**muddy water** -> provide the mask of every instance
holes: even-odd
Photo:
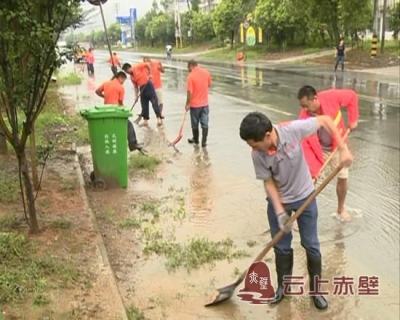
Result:
[[[119,282],[127,305],[133,302],[151,319],[262,319],[266,317],[273,319],[375,319],[380,316],[386,319],[399,319],[399,110],[398,105],[399,89],[367,79],[364,87],[356,81],[343,78],[343,86],[355,87],[360,93],[360,127],[351,135],[350,144],[356,159],[350,173],[347,209],[354,218],[351,223],[342,224],[330,216],[335,212],[336,200],[334,184],[329,185],[318,198],[320,214],[319,229],[323,259],[323,277],[332,281],[334,276],[346,276],[355,278],[354,295],[346,296],[333,295],[333,286],[328,284],[330,309],[322,313],[316,312],[307,297],[293,297],[276,307],[264,306],[251,306],[235,298],[223,305],[208,309],[202,306],[213,298],[213,289],[230,283],[236,279],[233,275],[235,268],[243,270],[250,264],[251,258],[235,260],[231,263],[219,262],[211,269],[207,267],[188,273],[182,270],[169,274],[164,267],[164,260],[156,256],[146,261],[140,254],[140,241],[135,240],[134,232],[124,234],[124,239],[130,239],[136,249],[121,250],[128,244],[115,240],[109,245],[110,254],[117,257]],[[260,183],[255,180],[248,147],[239,138],[238,129],[241,119],[251,110],[265,111],[275,122],[294,118],[298,111],[295,95],[299,86],[306,83],[322,87],[334,86],[331,78],[315,79],[275,73],[264,76],[262,85],[251,82],[255,77],[247,70],[210,67],[214,78],[213,91],[210,98],[211,110],[209,147],[205,150],[193,148],[185,142],[190,135],[190,125],[187,119],[184,131],[184,138],[178,145],[181,154],[175,154],[165,141],[175,139],[181,119],[185,96],[184,86],[186,74],[182,63],[170,67],[164,76],[165,129],[157,130],[153,118],[150,129],[137,128],[138,135],[150,151],[164,156],[164,163],[156,179],[132,180],[127,192],[115,191],[107,194],[115,204],[128,208],[133,198],[139,194],[158,196],[167,195],[178,189],[183,190],[188,217],[181,223],[168,219],[162,224],[174,226],[177,239],[182,242],[195,235],[202,235],[212,240],[218,240],[230,236],[237,246],[255,256],[269,238],[264,232],[268,227],[264,192]],[[357,278],[364,275],[379,277],[379,296],[357,296]],[[294,275],[306,275],[305,258],[299,242],[299,235],[294,235],[295,262]],[[109,77],[109,68],[102,62],[97,62],[96,84]],[[127,104],[133,101],[132,84],[126,83]],[[247,240],[254,240],[258,243],[252,249],[247,246]],[[274,276],[274,265],[271,260],[268,264]]]

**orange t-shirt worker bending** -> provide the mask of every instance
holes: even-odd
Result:
[[[185,107],[186,111],[190,110],[192,132],[193,136],[192,139],[188,139],[188,142],[192,144],[199,144],[199,124],[201,125],[202,131],[202,147],[206,147],[207,143],[209,116],[209,101],[208,92],[212,82],[210,73],[206,70],[198,66],[197,62],[191,59],[188,63],[189,74],[187,78],[187,99]]]
[[[127,77],[124,72],[120,71],[121,72],[116,73],[114,77],[110,80],[105,82],[96,89],[96,94],[104,99],[104,105],[116,105],[123,106],[123,103],[125,92],[123,85]],[[128,127],[128,144],[130,151],[138,150],[142,152],[143,148],[142,145],[138,144],[135,131],[132,124],[128,119],[127,123]]]

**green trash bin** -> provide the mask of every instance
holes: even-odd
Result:
[[[90,109],[81,110],[80,114],[88,121],[89,132],[89,136],[91,144],[91,151],[93,163],[93,171],[91,175],[91,179],[95,188],[100,189],[104,189],[108,187],[121,187],[126,188],[128,185],[128,162],[127,123],[128,119],[132,114],[128,109],[120,106],[107,105],[100,106]]]

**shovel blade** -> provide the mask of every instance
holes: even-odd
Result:
[[[217,297],[211,302],[205,305],[205,307],[214,306],[230,299],[233,295],[238,285],[237,283],[233,283],[233,284],[226,286],[222,288],[217,289],[218,293]]]

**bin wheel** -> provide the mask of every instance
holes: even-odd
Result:
[[[93,170],[90,174],[90,181],[93,183],[95,180],[95,175]]]
[[[96,190],[101,191],[106,189],[107,187],[106,183],[103,179],[99,178],[100,179],[95,179],[93,182],[93,188]]]

